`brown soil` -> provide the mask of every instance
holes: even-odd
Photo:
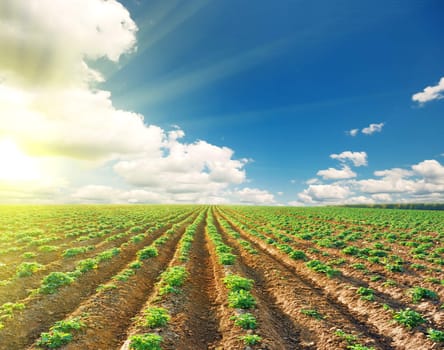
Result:
[[[171,224],[149,235],[143,243],[129,245],[110,261],[105,262],[100,265],[98,270],[91,271],[83,275],[70,285],[61,289],[55,294],[46,296],[38,295],[34,297],[30,296],[23,301],[27,307],[22,312],[16,313],[13,319],[5,322],[5,327],[0,332],[1,341],[0,346],[0,350],[21,349],[30,344],[39,336],[41,332],[45,331],[56,321],[63,319],[70,313],[77,308],[82,301],[92,296],[95,292],[96,287],[100,284],[107,282],[110,278],[126,266],[126,264],[133,260],[137,251],[142,247],[151,243],[171,226]]]
[[[189,277],[186,281],[183,288],[183,294],[185,297],[184,303],[181,307],[182,310],[176,314],[174,319],[171,323],[169,329],[175,336],[174,338],[170,337],[170,341],[165,344],[165,349],[215,349],[215,343],[222,337],[218,330],[219,324],[216,311],[217,305],[217,295],[215,283],[212,270],[212,264],[205,240],[204,226],[200,225],[195,235],[192,249],[190,253],[189,270]]]
[[[257,248],[292,272],[294,276],[299,276],[307,286],[312,286],[311,291],[314,292],[318,291],[333,305],[337,306],[347,317],[352,324],[359,327],[358,331],[368,337],[373,339],[378,344],[377,348],[388,349],[392,348],[401,349],[416,349],[421,350],[440,348],[427,340],[423,332],[415,331],[408,332],[400,326],[395,324],[392,320],[390,313],[383,311],[380,305],[362,301],[356,293],[346,285],[336,278],[330,279],[321,274],[315,273],[307,269],[303,262],[295,261],[289,258],[280,252],[275,248],[246,233],[239,229],[236,230],[243,236],[243,238],[255,243]],[[335,318],[334,324],[343,326],[343,322]]]

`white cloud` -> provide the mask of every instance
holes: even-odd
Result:
[[[326,201],[326,202],[346,199],[351,193],[350,189],[344,185],[338,184],[330,184],[328,185],[311,185],[301,193],[298,195],[301,200],[306,203],[312,203],[318,201]]]
[[[371,198],[375,200],[375,202],[382,203],[380,202],[385,202],[389,203],[393,201],[393,196],[387,193],[378,193],[380,194],[375,194],[371,195]]]
[[[367,135],[371,135],[376,132],[381,132],[384,125],[384,123],[375,124],[373,123],[369,125],[369,126],[362,129],[362,133]]]
[[[337,159],[342,162],[348,161],[352,162],[354,166],[358,167],[361,166],[366,166],[367,164],[367,156],[366,152],[357,152],[345,151],[339,154],[332,154],[329,156],[333,159]]]
[[[23,148],[35,156],[47,155],[74,159],[91,160],[100,166],[111,167],[120,178],[122,188],[105,186],[94,178],[93,185],[79,186],[71,190],[70,201],[112,202],[227,202],[275,203],[273,195],[263,190],[247,188],[233,191],[232,187],[246,182],[245,166],[250,160],[234,158],[234,151],[229,148],[213,145],[203,140],[189,143],[179,142],[185,133],[178,127],[168,132],[157,126],[145,124],[143,116],[137,113],[117,108],[113,105],[111,93],[97,87],[107,78],[91,66],[91,62],[99,58],[104,58],[115,63],[124,55],[132,53],[136,50],[136,33],[138,29],[127,10],[116,0],[67,0],[54,2],[50,0],[5,0],[8,11],[0,12],[0,117],[0,134],[7,135]]]
[[[323,177],[323,179],[347,179],[352,178],[357,176],[357,174],[351,170],[348,166],[344,165],[342,169],[330,168],[329,168],[325,170],[321,170],[317,172],[317,175]]]
[[[178,136],[175,132],[174,137],[167,140],[162,148],[156,152],[154,157],[148,154],[133,159],[120,161],[114,165],[115,172],[125,179],[127,183],[137,186],[150,187],[164,186],[171,192],[192,192],[213,191],[224,188],[231,184],[240,184],[246,180],[244,166],[248,161],[244,159],[239,160],[231,159],[234,153],[230,148],[212,145],[204,141],[199,141],[192,144],[181,143],[177,140]],[[159,155],[165,152],[166,156]]]
[[[359,129],[352,129],[348,131],[347,134],[348,134],[353,137],[354,137],[359,133]]]
[[[413,95],[412,96],[412,100],[421,104],[423,104],[430,101],[444,98],[443,94],[444,90],[444,77],[442,77],[437,85],[433,86],[429,86],[425,88],[422,92],[419,92]]]
[[[418,175],[423,176],[426,181],[435,184],[444,184],[444,167],[438,161],[434,160],[426,160],[424,161],[412,166],[412,168]]]
[[[444,166],[435,160],[425,160],[413,165],[408,169],[398,168],[394,168],[376,171],[374,173],[375,178],[369,178],[357,180],[346,180],[336,181],[328,185],[319,185],[309,184],[309,186],[298,194],[299,200],[306,204],[312,205],[333,204],[355,204],[360,203],[369,204],[373,203],[418,202],[440,202],[444,201]]]
[[[238,191],[234,195],[241,203],[252,204],[275,204],[276,202],[273,195],[267,191],[254,188],[249,188],[247,187],[243,189]]]

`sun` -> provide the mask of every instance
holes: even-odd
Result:
[[[0,139],[0,181],[28,181],[38,179],[41,175],[41,174],[36,161],[31,157],[27,156],[17,145],[14,141],[8,138]]]

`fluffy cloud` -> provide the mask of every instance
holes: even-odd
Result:
[[[6,0],[0,15],[0,120],[0,133],[7,134],[28,149],[40,154],[47,153],[86,158],[111,158],[117,155],[132,153],[150,148],[150,141],[156,145],[161,138],[161,130],[156,127],[145,126],[141,115],[132,112],[116,109],[112,104],[110,92],[98,89],[93,86],[104,79],[99,72],[91,68],[88,62],[103,57],[116,63],[122,55],[132,52],[135,48],[137,27],[124,7],[116,1],[88,0],[70,0],[53,2],[49,0]]]
[[[348,131],[347,134],[348,134],[353,137],[354,137],[359,133],[359,129],[352,129]]]
[[[323,179],[347,179],[351,178],[356,177],[357,174],[351,170],[348,166],[343,166],[343,169],[329,168],[325,170],[321,170],[317,172],[317,175],[323,177]]]
[[[358,180],[347,180],[337,181],[327,185],[323,184],[310,185],[304,190],[298,194],[299,200],[306,204],[312,205],[333,204],[355,204],[362,203],[367,204],[376,203],[399,202],[440,202],[444,201],[444,166],[435,160],[425,160],[411,166],[410,169],[395,168],[376,171],[374,173],[375,178],[370,178]]]
[[[412,166],[413,171],[420,176],[424,177],[425,181],[435,184],[444,184],[444,167],[438,161],[434,160],[426,160],[422,162]]]
[[[239,184],[245,181],[246,177],[244,166],[248,161],[244,159],[238,160],[232,159],[233,151],[226,147],[219,147],[200,140],[192,144],[185,144],[178,141],[178,136],[183,136],[183,132],[175,132],[164,144],[163,148],[159,152],[164,151],[168,155],[152,157],[148,154],[138,158],[118,162],[114,166],[115,172],[124,178],[126,182],[136,186],[151,187],[163,186],[170,192],[213,192],[226,187],[231,184]]]
[[[384,123],[372,123],[367,127],[365,127],[361,129],[351,129],[345,133],[353,137],[357,136],[360,130],[361,131],[363,134],[368,135],[372,135],[372,134],[377,132],[381,132],[383,127],[386,124]]]
[[[330,158],[339,160],[340,162],[350,161],[354,164],[353,165],[357,167],[362,166],[366,166],[367,164],[367,156],[366,152],[357,152],[345,151],[339,154],[332,154],[331,153]]]
[[[326,202],[342,200],[346,199],[351,193],[349,188],[340,184],[331,184],[329,185],[311,185],[297,196],[305,203]]]
[[[367,135],[371,135],[376,132],[381,132],[384,125],[384,123],[375,124],[373,123],[369,125],[369,126],[362,129],[362,133]]]
[[[232,189],[246,181],[245,165],[249,162],[245,159],[234,159],[234,151],[227,147],[216,146],[204,141],[185,143],[179,140],[184,137],[184,132],[179,128],[168,132],[157,126],[146,124],[143,116],[137,113],[117,108],[113,105],[111,93],[99,87],[106,77],[91,63],[100,58],[117,63],[123,55],[132,54],[136,49],[136,33],[138,29],[127,10],[117,0],[66,0],[62,1],[40,0],[4,0],[0,14],[0,130],[0,135],[7,135],[29,153],[39,157],[43,155],[56,156],[62,159],[79,159],[83,162],[90,161],[99,166],[110,167],[120,178],[121,183],[115,187],[104,186],[94,177],[94,185],[81,186],[74,190],[64,189],[71,201],[112,202],[217,202],[274,203],[273,195],[265,191],[250,188]]]
[[[256,189],[254,188],[250,188],[246,187],[246,188],[240,190],[234,193],[234,197],[241,203],[246,204],[275,204],[276,202],[274,198],[274,195],[265,190]]]
[[[444,90],[444,77],[442,77],[437,85],[433,86],[429,86],[425,88],[422,92],[419,92],[413,95],[412,96],[412,100],[421,104],[423,104],[430,101],[444,98],[443,94]]]

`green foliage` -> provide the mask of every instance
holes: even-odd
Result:
[[[181,287],[188,275],[187,271],[186,271],[185,267],[181,266],[173,266],[175,267],[170,267],[163,272],[160,277],[161,279],[159,283],[159,288],[158,295],[162,296],[169,293],[179,293],[180,291],[178,287]]]
[[[340,274],[340,271],[336,270],[324,263],[318,260],[312,260],[308,262],[307,261],[306,266],[314,271],[322,273],[324,273],[330,278],[336,276]]]
[[[231,320],[234,320],[234,324],[244,329],[251,329],[251,330],[255,329],[257,325],[257,321],[255,317],[250,313],[245,313],[234,316],[231,317]]]
[[[357,294],[361,295],[361,299],[369,301],[373,301],[374,299],[374,292],[372,289],[363,287],[359,287],[357,291]]]
[[[109,290],[115,289],[118,287],[114,284],[101,284],[96,288],[96,292],[104,291]]]
[[[87,259],[82,260],[77,263],[76,269],[82,273],[95,269],[98,267],[98,261],[95,259],[91,258],[87,258]]]
[[[335,335],[339,336],[342,339],[346,341],[349,345],[353,345],[358,339],[358,337],[357,336],[350,333],[347,333],[340,329],[338,329],[335,331]]]
[[[231,274],[222,279],[227,288],[232,291],[243,290],[251,290],[252,287],[254,282],[252,279],[245,278],[237,275]]]
[[[414,287],[409,290],[409,294],[411,295],[413,303],[417,303],[423,299],[431,299],[435,300],[439,298],[438,297],[437,293],[431,290],[425,288],[419,287]]]
[[[38,291],[43,294],[53,294],[58,291],[59,288],[63,286],[71,284],[74,280],[74,278],[65,273],[61,272],[53,272],[46,276],[43,280],[41,286]]]
[[[233,265],[235,262],[236,257],[234,254],[230,253],[222,253],[218,255],[219,261],[222,265]]]
[[[42,346],[50,349],[54,349],[59,348],[64,345],[68,343],[72,340],[73,336],[71,333],[64,332],[56,330],[49,332],[41,333],[40,338],[37,342],[37,346]]]
[[[49,332],[41,333],[40,338],[37,343],[37,345],[52,349],[58,348],[70,342],[73,338],[72,331],[77,331],[86,326],[79,318],[71,318],[73,319],[58,321],[51,327]]]
[[[165,326],[169,321],[170,317],[167,310],[163,308],[157,307],[150,307],[144,310],[145,320],[145,326],[152,328],[161,327]]]
[[[394,313],[393,319],[402,325],[408,328],[409,329],[411,329],[421,324],[426,322],[426,320],[417,312],[408,308],[404,309]]]
[[[318,320],[324,319],[326,317],[320,313],[315,309],[301,309],[300,312],[305,315],[312,317]]]
[[[14,311],[22,310],[25,308],[25,304],[21,303],[17,303],[7,302],[0,306],[0,320],[5,319],[9,319],[13,318]]]
[[[139,335],[135,335],[130,338],[130,349],[139,350],[161,350],[161,343],[163,339],[160,335],[153,333],[147,333],[145,334]]]
[[[16,275],[19,277],[26,277],[30,276],[35,272],[39,270],[44,266],[40,264],[35,262],[23,262],[17,267],[16,271]]]
[[[373,347],[369,347],[359,344],[352,344],[354,345],[349,345],[348,344],[347,349],[354,350],[375,350],[375,348]]]
[[[39,251],[44,252],[53,252],[58,250],[59,248],[58,246],[48,245],[43,245],[38,248]]]
[[[293,251],[289,253],[289,257],[295,260],[307,260],[307,256],[306,255],[303,251],[299,250],[293,250]]]
[[[157,248],[152,246],[149,246],[141,250],[137,253],[137,255],[140,260],[144,260],[150,258],[158,256],[158,252]]]
[[[251,334],[247,334],[249,335],[240,336],[239,339],[243,340],[244,344],[248,346],[259,344],[262,340],[262,339],[259,335]]]
[[[429,328],[427,331],[427,337],[434,342],[439,343],[444,343],[444,331],[436,330]]]
[[[98,254],[97,259],[100,262],[108,260],[111,260],[112,258],[120,253],[120,249],[115,247],[113,248],[112,248],[102,252],[103,253]]]
[[[36,253],[32,252],[26,252],[22,254],[22,257],[25,259],[29,259],[34,258],[38,255]]]
[[[129,264],[129,268],[134,270],[136,269],[140,269],[142,266],[142,262],[138,261],[135,261]]]
[[[129,278],[135,274],[135,271],[132,269],[126,268],[128,269],[125,269],[118,274],[113,277],[113,279],[123,282],[126,282]]]
[[[241,289],[242,290],[238,290],[229,292],[228,296],[228,300],[229,306],[233,308],[248,309],[253,307],[256,305],[256,301],[249,291],[248,291]]]
[[[73,257],[91,250],[95,249],[95,247],[94,246],[90,246],[88,247],[76,247],[67,249],[62,253],[62,257],[67,258]]]

